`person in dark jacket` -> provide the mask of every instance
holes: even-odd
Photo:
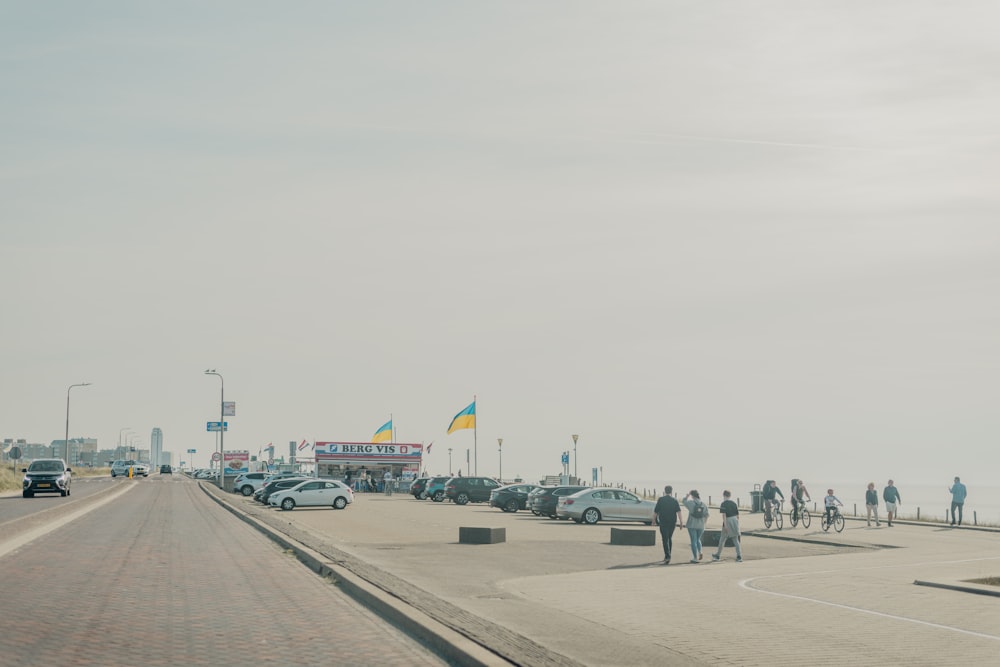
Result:
[[[897,512],[897,505],[901,503],[901,497],[897,489],[894,485],[894,481],[890,479],[883,491],[883,499],[886,504],[886,511],[888,526],[892,528],[892,522]]]
[[[668,485],[664,487],[664,493],[657,501],[654,511],[659,527],[664,553],[664,564],[669,564],[671,559],[672,539],[675,527],[683,527],[679,502],[672,496],[672,486]]]
[[[881,526],[878,514],[878,494],[875,488],[874,482],[870,482],[867,487],[866,494],[867,526],[870,526],[873,515],[875,520],[876,526]]]

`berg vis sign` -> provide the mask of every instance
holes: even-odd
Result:
[[[315,443],[315,454],[317,461],[338,462],[383,463],[401,463],[420,462],[423,452],[423,445],[419,443],[381,443],[377,444],[352,442],[324,442],[320,441]]]

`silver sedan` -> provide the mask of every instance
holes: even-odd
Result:
[[[655,503],[642,499],[627,491],[609,488],[585,489],[571,495],[559,498],[556,513],[559,518],[568,518],[580,523],[595,524],[602,520],[615,521],[636,521],[649,525],[653,524]]]

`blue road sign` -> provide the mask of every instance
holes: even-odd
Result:
[[[207,422],[207,431],[212,432],[224,431],[228,431],[228,422]]]

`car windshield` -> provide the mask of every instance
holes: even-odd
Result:
[[[62,472],[64,469],[64,464],[60,461],[36,461],[31,463],[28,469],[29,472]]]

